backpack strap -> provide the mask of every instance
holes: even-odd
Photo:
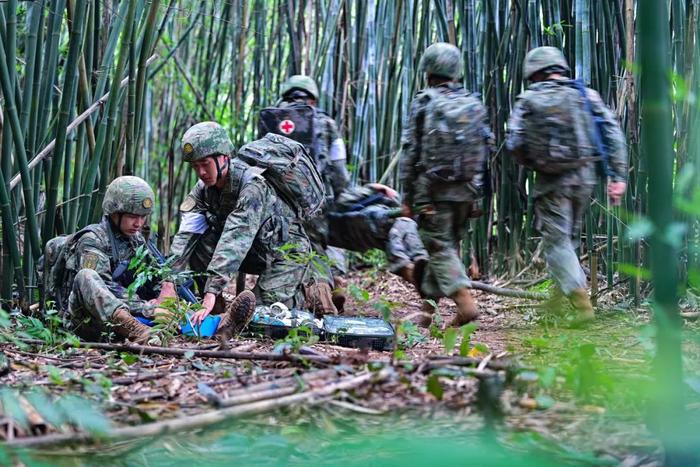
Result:
[[[609,168],[608,159],[608,154],[605,148],[602,137],[602,126],[604,122],[602,118],[595,115],[592,109],[592,105],[587,92],[586,87],[581,79],[572,80],[573,86],[580,93],[583,100],[585,112],[589,114],[593,121],[593,126],[592,137],[596,151],[600,157],[599,166],[599,172],[604,176],[608,176],[612,177],[613,175]]]

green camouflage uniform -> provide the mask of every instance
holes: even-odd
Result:
[[[335,121],[321,109],[315,108],[314,131],[315,148],[311,148],[315,159],[316,166],[322,177],[328,197],[327,205],[332,206],[333,201],[349,186],[350,176],[346,167],[346,153],[344,143]],[[329,273],[328,281],[332,283],[332,275],[344,275],[347,271],[345,254],[341,249],[325,245],[325,239],[328,229],[327,220],[322,216],[305,222],[305,229],[311,240],[312,246],[317,253],[328,257],[331,263],[332,274]],[[282,88],[283,95],[297,89],[305,91],[318,101],[318,90],[315,83],[309,77],[296,75],[289,78]],[[304,97],[292,98],[283,98],[276,105],[282,107],[301,104],[308,105]]]
[[[303,307],[302,284],[307,276],[308,267],[290,256],[310,254],[310,244],[302,226],[289,206],[279,198],[275,190],[257,171],[241,161],[232,158],[224,188],[206,187],[200,180],[180,206],[181,218],[180,228],[173,241],[171,252],[175,257],[174,268],[179,269],[189,268],[195,272],[206,273],[207,277],[203,292],[218,295],[224,290],[234,274],[239,271],[259,275],[254,291],[263,304],[268,305],[279,301],[290,307]]]
[[[430,260],[425,271],[420,289],[429,297],[437,298],[454,294],[458,289],[471,286],[458,251],[459,244],[465,233],[467,227],[472,204],[481,197],[480,189],[482,182],[483,173],[478,173],[470,183],[436,183],[429,179],[421,165],[421,153],[422,123],[424,119],[425,109],[433,94],[438,93],[446,95],[468,95],[467,91],[458,83],[448,82],[419,92],[411,104],[407,127],[403,130],[402,141],[401,179],[406,204],[412,207],[414,213],[417,217],[420,236],[430,255]],[[474,112],[485,112],[483,106],[477,98],[472,96]],[[482,131],[486,142],[491,133],[485,121]]]
[[[140,232],[130,237],[122,234],[119,228],[112,225],[108,214],[126,212],[139,215],[149,215],[154,203],[154,193],[145,181],[136,177],[124,176],[116,179],[108,186],[103,203],[104,217],[100,223],[89,225],[73,236],[66,244],[64,290],[70,291],[65,318],[68,327],[82,337],[88,339],[98,339],[108,331],[107,326],[115,310],[125,308],[133,315],[153,318],[153,307],[145,302],[158,296],[157,284],[147,283],[136,290],[132,298],[128,297],[127,287],[136,279],[128,266],[137,249],[146,243]]]
[[[586,288],[586,276],[582,269],[575,251],[579,247],[582,217],[590,202],[591,194],[598,180],[595,163],[591,162],[579,168],[566,171],[560,174],[536,173],[533,196],[535,200],[536,227],[542,234],[543,250],[551,275],[565,295],[569,295],[572,290]],[[614,115],[603,102],[597,91],[586,88],[587,96],[591,104],[591,111],[604,122],[602,129],[602,138],[609,157],[609,168],[612,173],[611,181],[626,181],[627,167],[627,156],[625,138]],[[527,151],[525,143],[525,122],[527,118],[522,105],[522,98],[535,98],[538,90],[555,87],[573,87],[573,82],[569,79],[558,79],[534,83],[519,97],[509,119],[506,146],[510,152]]]

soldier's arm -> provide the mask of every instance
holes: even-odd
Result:
[[[105,250],[100,244],[95,233],[89,232],[81,236],[75,247],[76,263],[76,267],[78,271],[82,269],[90,269],[95,270],[108,285],[112,284],[112,274],[110,258],[110,252]]]
[[[264,183],[255,181],[245,185],[241,190],[238,201],[235,208],[228,216],[222,233],[207,269],[208,278],[205,287],[205,293],[219,295],[225,288],[229,282],[232,275],[237,272],[242,262],[250,249],[263,222],[267,217],[269,201],[272,194],[271,189]]]
[[[420,127],[422,126],[423,102],[419,95],[411,102],[407,124],[402,133],[401,143],[402,153],[400,163],[400,178],[404,193],[404,203],[410,206],[413,201],[413,190],[414,182],[417,176],[417,170],[416,165],[419,160],[420,152]]]
[[[206,215],[206,207],[203,196],[205,188],[201,181],[197,184],[185,198],[180,206],[180,216],[181,216],[179,229],[173,240],[170,253],[175,259],[172,266],[176,270],[182,270],[186,269],[195,244],[200,235],[208,229],[209,225]]]
[[[511,153],[516,159],[520,158],[525,155],[527,149],[526,147],[524,134],[525,130],[524,126],[525,108],[522,99],[519,98],[516,102],[514,107],[511,112],[507,125],[506,140],[505,142],[507,151]]]
[[[335,198],[349,186],[350,180],[350,175],[347,170],[346,166],[347,162],[347,157],[345,144],[340,134],[335,121],[329,118],[328,121],[328,127],[330,147],[329,152],[329,163],[326,168],[327,174],[331,181],[334,190]]]
[[[616,182],[626,182],[627,178],[628,158],[626,142],[624,135],[616,118],[612,111],[605,105],[600,96],[595,90],[587,89],[588,98],[591,104],[591,109],[596,116],[602,119],[601,129],[603,142],[608,155],[608,166],[612,173],[611,181]]]

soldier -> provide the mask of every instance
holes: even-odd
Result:
[[[528,53],[523,64],[523,77],[533,83],[518,98],[509,120],[506,146],[519,163],[536,171],[534,190],[536,226],[542,235],[543,249],[548,269],[556,284],[555,295],[562,294],[568,297],[578,314],[575,322],[582,323],[594,319],[594,313],[587,291],[586,277],[575,251],[579,243],[582,214],[589,204],[592,191],[597,181],[595,158],[597,133],[609,157],[607,191],[612,204],[619,204],[626,188],[627,157],[625,140],[618,123],[612,113],[603,103],[598,93],[569,78],[569,66],[561,51],[553,47],[538,47]]]
[[[281,99],[277,106],[283,108],[305,105],[313,108],[313,134],[310,152],[313,156],[318,170],[322,177],[328,198],[328,207],[349,186],[350,176],[346,167],[346,148],[335,121],[328,114],[316,107],[319,96],[317,84],[311,77],[302,75],[292,75],[281,86]],[[305,227],[314,248],[317,253],[326,255],[330,260],[330,274],[335,287],[334,294],[334,302],[341,311],[345,300],[344,289],[346,282],[344,277],[347,272],[345,254],[341,249],[325,245],[323,240],[327,230],[326,219],[320,217],[306,222]]]
[[[407,126],[402,135],[401,179],[404,192],[404,208],[407,214],[416,214],[421,238],[431,258],[423,271],[416,269],[416,280],[425,297],[437,299],[448,296],[457,304],[457,313],[451,325],[459,326],[478,318],[478,309],[469,291],[470,282],[457,249],[468,224],[474,201],[482,196],[480,192],[487,152],[487,141],[491,133],[486,122],[486,112],[480,100],[466,91],[457,81],[462,77],[463,65],[460,50],[448,43],[436,43],[427,48],[421,59],[420,68],[427,76],[428,87],[418,93],[411,103]],[[428,327],[432,320],[433,307],[428,304],[423,307],[424,314],[418,324]]]
[[[138,248],[146,244],[141,231],[154,203],[154,193],[145,181],[137,177],[123,176],[114,180],[107,188],[102,206],[104,215],[100,223],[91,225],[73,235],[65,244],[65,286],[70,292],[66,311],[70,328],[80,336],[87,339],[98,339],[108,332],[110,327],[117,336],[139,343],[159,343],[157,337],[151,334],[150,328],[137,320],[134,316],[153,319],[158,312],[169,313],[146,301],[157,296],[156,285],[148,283],[138,289],[132,299],[128,296],[127,287],[136,279],[133,271],[128,267]],[[224,318],[220,322],[218,330],[228,329],[239,318],[249,321],[255,306],[254,298],[251,294],[238,296]]]
[[[229,283],[232,275],[240,271],[259,275],[254,291],[258,299],[266,306],[279,301],[290,308],[306,305],[318,314],[337,312],[331,301],[331,289],[328,283],[314,279],[312,268],[293,258],[307,256],[311,253],[310,243],[299,218],[261,173],[238,158],[232,158],[234,147],[224,128],[214,122],[203,122],[190,127],[183,136],[181,147],[184,161],[190,163],[200,180],[180,205],[181,219],[180,228],[173,241],[171,252],[175,258],[174,269],[188,268],[199,273],[206,273],[206,281],[202,284],[203,310],[193,315],[193,323],[198,324],[212,311],[217,299]],[[175,295],[173,283],[164,283],[160,298]]]

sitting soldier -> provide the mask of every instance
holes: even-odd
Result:
[[[134,272],[129,266],[138,249],[146,243],[140,232],[154,204],[154,193],[145,181],[137,177],[124,176],[116,179],[108,186],[102,206],[104,215],[100,223],[90,225],[66,238],[58,257],[48,274],[53,276],[53,290],[49,290],[48,294],[64,312],[68,327],[80,337],[90,340],[98,339],[112,331],[118,336],[140,344],[149,343],[159,343],[159,339],[151,333],[151,329],[137,320],[136,316],[149,319],[155,318],[157,313],[170,313],[146,301],[157,296],[157,284],[150,283],[140,286],[130,298],[127,288],[136,280]],[[231,304],[227,313],[220,322],[217,331],[227,330],[237,321],[249,321],[254,310],[254,296],[242,294]]]
[[[290,308],[306,306],[317,314],[337,314],[331,299],[331,288],[329,284],[316,277],[312,267],[303,259],[311,254],[310,242],[303,227],[299,212],[291,206],[289,197],[283,200],[279,186],[274,186],[260,167],[252,167],[237,157],[231,157],[234,151],[233,145],[224,128],[214,122],[201,122],[187,130],[182,139],[183,160],[190,163],[200,180],[180,205],[181,219],[180,228],[173,241],[171,253],[176,257],[173,266],[178,270],[188,269],[206,274],[206,280],[201,286],[204,309],[193,315],[193,323],[198,324],[214,309],[217,299],[226,288],[234,274],[241,272],[259,275],[254,291],[260,302],[267,306],[279,301]],[[256,141],[247,146],[259,145],[262,153],[270,153],[276,148],[303,151],[303,147],[292,140],[274,135],[282,140],[274,149],[269,138]],[[164,283],[159,300],[175,294],[174,283]]]

